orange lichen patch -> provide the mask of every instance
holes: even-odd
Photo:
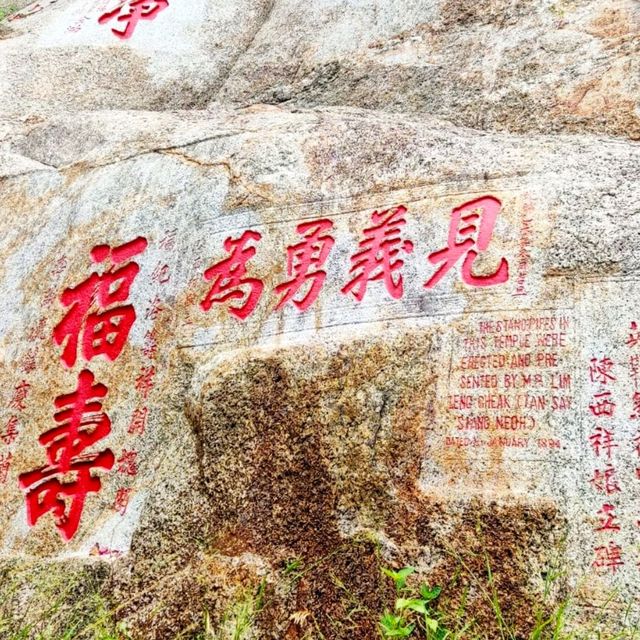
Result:
[[[631,5],[628,7],[609,7],[603,10],[591,23],[588,29],[589,33],[603,39],[620,38],[633,34],[637,34],[640,30],[640,19],[637,13]]]

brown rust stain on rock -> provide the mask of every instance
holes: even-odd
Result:
[[[498,603],[506,622],[516,633],[516,637],[528,637],[535,623],[535,612],[541,610],[541,594],[550,567],[557,567],[567,530],[567,521],[560,513],[557,505],[549,501],[533,501],[529,503],[486,502],[475,499],[464,501],[436,501],[425,498],[420,508],[421,516],[415,521],[415,532],[418,543],[431,551],[432,565],[426,572],[430,583],[443,586],[445,594],[440,605],[450,612],[464,608],[466,618],[475,621],[475,625],[489,638],[501,638],[493,603]],[[560,596],[565,585],[561,581],[552,586]]]

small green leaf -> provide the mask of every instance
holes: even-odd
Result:
[[[425,622],[429,630],[435,633],[437,631],[438,627],[438,621],[435,619],[427,617],[425,617]]]
[[[408,609],[417,612],[421,614],[426,614],[427,610],[425,601],[420,599],[415,598],[411,599],[405,599],[399,598],[396,602],[395,606],[396,610],[401,611]]]
[[[409,575],[413,574],[416,570],[412,567],[405,567],[396,572],[386,568],[382,568],[382,572],[393,580],[398,591],[406,589],[406,581]]]
[[[423,598],[427,601],[431,601],[437,599],[442,592],[442,588],[437,586],[432,588],[426,585],[422,585],[420,588],[420,593]]]

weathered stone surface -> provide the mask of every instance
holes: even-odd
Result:
[[[107,590],[138,637],[165,638],[197,631],[207,610],[215,622],[253,594],[264,579],[265,602],[255,624],[257,637],[302,637],[311,621],[328,638],[372,638],[379,614],[392,596],[379,577],[380,566],[414,564],[424,578],[445,584],[452,603],[479,577],[485,552],[491,559],[507,617],[525,634],[547,572],[559,565],[568,570],[566,589],[589,574],[588,600],[602,598],[615,587],[637,592],[631,523],[621,534],[629,561],[615,576],[593,570],[593,517],[599,506],[589,484],[589,370],[591,354],[621,362],[628,330],[636,315],[638,254],[630,240],[639,234],[637,181],[640,159],[637,146],[591,137],[487,135],[443,123],[351,109],[290,110],[266,106],[226,113],[92,112],[6,121],[2,131],[3,309],[3,384],[8,421],[13,390],[23,379],[31,385],[6,483],[1,484],[2,555],[89,563],[112,563]],[[149,241],[130,297],[139,315],[127,346],[116,362],[93,358],[89,369],[110,389],[105,406],[113,422],[108,444],[118,459],[125,450],[137,451],[135,477],[117,470],[103,476],[102,492],[88,496],[79,531],[70,543],[62,542],[49,515],[29,529],[16,476],[43,463],[38,436],[53,424],[53,398],[72,390],[82,362],[67,370],[50,335],[64,314],[56,295],[90,275],[89,248],[101,243],[116,245],[138,236]],[[504,256],[513,268],[506,284],[478,289],[462,284],[457,267],[432,291],[422,287],[434,270],[426,256],[445,245],[451,208],[488,193],[502,201],[502,212],[478,273],[492,274]],[[394,301],[382,282],[370,284],[362,304],[339,292],[349,278],[349,260],[373,210],[406,205],[406,234],[415,249],[403,256],[404,296]],[[275,312],[272,290],[285,276],[285,251],[300,220],[332,219],[336,241],[324,288],[314,308],[303,314],[292,307]],[[245,228],[263,234],[250,271],[266,284],[256,312],[242,323],[217,304],[207,314],[198,306],[210,287],[201,272],[221,257],[224,237],[239,237]],[[489,404],[502,396],[515,404],[522,392],[503,389],[508,368],[468,370],[470,357],[506,353],[535,360],[515,372],[544,373],[534,394],[550,403],[499,410]],[[145,403],[151,408],[145,435],[128,434],[133,412],[143,401],[136,379],[153,362],[156,383]],[[466,604],[490,634],[490,609],[479,591]],[[624,515],[628,524],[639,496],[631,476],[624,476]],[[501,376],[497,389],[464,390],[470,375]],[[133,490],[125,516],[114,511],[117,490]],[[294,579],[283,569],[295,557],[312,569]],[[160,346],[150,361],[144,336],[152,330]],[[617,369],[619,403],[632,383]],[[563,375],[571,378],[566,392],[553,390]],[[619,472],[633,472],[630,448]],[[451,552],[467,559],[462,575]],[[627,448],[633,437],[633,422],[624,428]],[[551,397],[572,400],[552,410]],[[168,265],[168,280],[156,277],[162,264]],[[499,416],[514,416],[507,427],[498,427]],[[563,341],[547,349],[536,341]],[[32,351],[35,369],[24,368]],[[518,256],[526,243],[526,265]]]
[[[3,89],[2,111],[20,113],[48,106],[77,109],[98,108],[126,108],[143,109],[196,108],[230,102],[245,106],[257,102],[311,107],[321,105],[349,106],[437,116],[479,129],[518,132],[592,132],[637,140],[640,136],[638,108],[640,8],[631,0],[607,3],[595,0],[522,3],[515,0],[449,0],[346,3],[326,0],[312,4],[290,0],[237,0],[222,4],[208,0],[198,0],[159,14],[153,22],[141,22],[125,48],[105,24],[95,23],[102,11],[100,3],[89,0],[59,0],[36,13],[10,23],[14,31],[0,43]]]
[[[300,4],[291,0],[174,3],[138,24],[131,38],[121,40],[100,17],[112,4],[59,0],[24,6],[0,31],[0,381],[0,632],[59,638],[115,617],[138,639],[197,638],[213,626],[221,637],[243,638],[365,640],[378,637],[378,620],[396,597],[382,567],[416,566],[415,580],[443,585],[442,608],[463,612],[478,637],[499,638],[493,595],[517,638],[528,636],[537,616],[575,592],[581,604],[574,623],[581,627],[614,595],[608,630],[629,624],[624,605],[640,597],[638,566],[640,333],[640,214],[638,124],[638,6],[632,2],[377,2]],[[64,517],[27,511],[28,473],[45,465],[46,433],[66,419],[59,413],[89,374],[102,407],[85,408],[85,437],[103,410],[111,431],[90,445],[63,443],[77,465],[102,451],[104,468],[96,469],[75,530],[66,497]],[[104,245],[118,247],[139,239],[121,264],[133,269],[130,287],[117,302],[118,288],[90,284],[93,298],[69,331],[81,338],[75,361],[63,321],[75,286],[109,272]],[[287,292],[306,236],[312,245],[307,288]],[[363,255],[375,260],[388,247],[386,279],[376,270],[358,282]],[[372,234],[386,215],[397,224],[371,255]],[[58,482],[69,483],[79,471],[62,473],[60,459],[51,461]],[[91,314],[117,306],[122,314],[112,324]],[[229,255],[247,260],[217,279]],[[458,260],[438,278],[450,249]]]

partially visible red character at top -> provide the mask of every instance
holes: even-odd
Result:
[[[351,265],[350,273],[355,277],[340,291],[344,294],[352,292],[358,302],[362,301],[366,292],[368,283],[375,281],[383,281],[389,294],[395,299],[400,299],[404,292],[402,275],[398,272],[405,263],[400,257],[400,252],[413,253],[414,246],[411,241],[401,239],[401,229],[406,223],[405,215],[408,209],[403,205],[380,212],[374,211],[371,217],[372,225],[364,230],[364,238],[359,244],[360,250],[351,257]]]
[[[153,20],[157,14],[169,6],[168,0],[132,0],[132,1],[121,3],[114,9],[105,13],[99,17],[98,22],[103,24],[114,19],[119,23],[122,23],[123,29],[112,28],[112,33],[122,40],[131,38],[140,20]]]
[[[317,298],[324,283],[327,274],[322,268],[328,257],[335,243],[334,238],[327,233],[333,228],[333,221],[325,219],[302,223],[296,227],[296,231],[303,236],[303,240],[295,245],[287,247],[287,275],[292,279],[276,286],[274,292],[282,296],[275,309],[281,309],[290,300],[301,311],[307,310]],[[306,292],[296,300],[295,295],[306,286]]]
[[[211,289],[200,305],[204,311],[209,311],[214,304],[223,303],[232,300],[243,300],[239,306],[231,306],[227,309],[240,320],[244,320],[255,310],[265,286],[260,279],[245,277],[247,273],[247,262],[254,257],[257,251],[254,246],[247,246],[250,241],[258,242],[262,237],[258,231],[247,230],[238,239],[228,238],[224,241],[224,248],[231,256],[215,264],[204,272],[205,280],[214,282]]]
[[[504,284],[509,279],[509,265],[506,258],[502,258],[496,271],[489,275],[476,275],[473,271],[473,266],[480,253],[486,251],[489,245],[501,206],[501,202],[493,196],[484,196],[453,209],[449,230],[447,247],[431,254],[428,259],[433,265],[442,264],[424,286],[431,289],[462,259],[461,273],[463,282],[469,286],[482,287]]]
[[[140,270],[139,264],[129,260],[145,251],[147,244],[146,239],[140,237],[130,242],[115,248],[105,245],[96,246],[90,253],[93,264],[107,263],[107,267],[101,275],[95,272],[81,284],[63,291],[60,300],[69,310],[60,323],[54,328],[53,335],[56,344],[64,346],[61,359],[67,367],[72,367],[77,359],[78,344],[81,340],[81,353],[88,362],[96,356],[103,355],[112,362],[119,356],[126,343],[130,331],[136,319],[136,313],[132,304],[124,304],[128,299],[131,287]]]

